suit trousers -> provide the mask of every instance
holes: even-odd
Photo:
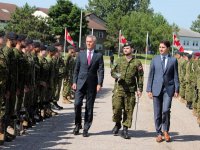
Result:
[[[170,112],[171,107],[172,97],[169,97],[165,88],[162,88],[161,92],[159,96],[154,96],[153,99],[154,115],[155,128],[156,128],[157,135],[162,135],[162,131],[161,130],[168,132],[170,127],[170,114],[171,110]]]
[[[82,119],[82,110],[83,100],[85,96],[86,98],[85,110],[84,123],[84,129],[88,131],[92,123],[93,119],[93,109],[96,96],[96,87],[90,87],[89,81],[86,81],[86,82],[81,89],[76,91],[75,96],[75,101],[74,105],[75,109],[75,125],[81,125]]]

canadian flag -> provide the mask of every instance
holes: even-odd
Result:
[[[184,49],[179,40],[175,34],[173,34],[173,46],[177,47],[180,52],[184,52]]]
[[[65,40],[67,40],[67,42],[71,44],[71,45],[75,47],[75,45],[72,38],[71,37],[69,33],[65,27]]]
[[[125,37],[121,34],[120,37],[120,43],[123,44],[127,43],[127,41]]]

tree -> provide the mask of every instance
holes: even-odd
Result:
[[[197,20],[193,21],[192,23],[191,30],[195,31],[200,33],[200,15],[198,15]]]
[[[148,31],[151,43],[151,50],[157,51],[160,40],[166,39],[168,40],[172,40],[172,28],[168,23],[164,17],[160,14],[153,14],[141,12],[135,12],[135,11],[128,15],[124,16],[122,19],[121,24],[123,33],[127,39],[133,42],[135,46],[136,49],[140,52],[144,52],[146,44],[146,37]]]
[[[49,28],[48,23],[47,25],[48,19],[46,18],[47,19],[43,18],[34,16],[33,14],[37,8],[29,6],[27,3],[22,7],[21,8],[17,7],[15,12],[11,15],[11,19],[7,26],[5,27],[7,31],[11,31],[15,32],[19,34],[25,34],[29,37],[35,39],[43,41],[50,39]]]
[[[122,29],[121,22],[122,17],[128,15],[132,12],[134,11],[138,11],[146,13],[152,13],[152,10],[149,9],[150,0],[116,0],[112,1],[108,0],[89,0],[89,4],[87,8],[87,11],[94,13],[98,16],[102,18],[106,21],[108,37],[107,35],[107,41],[105,42],[105,46],[109,47],[116,44],[118,40],[119,32],[120,29]]]
[[[79,8],[70,1],[68,0],[57,0],[57,4],[49,8],[49,15],[51,19],[51,21],[49,22],[51,29],[51,33],[55,35],[61,35],[62,39],[64,36],[64,31],[65,27],[66,27],[72,37],[74,41],[78,41],[79,37],[80,21],[81,13],[81,9]],[[85,15],[83,12],[82,29],[82,35],[85,35],[87,32],[87,22],[86,20]]]
[[[88,12],[94,13],[98,16],[106,20],[107,17],[114,12],[115,12],[116,9],[120,10],[122,13],[122,15],[125,15],[132,11],[137,11],[141,10],[145,11],[148,10],[149,4],[150,4],[150,0],[114,0],[112,1],[108,0],[89,0],[88,2],[88,6],[86,7]]]

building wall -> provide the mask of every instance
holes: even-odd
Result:
[[[199,38],[187,37],[180,36],[180,39],[181,43],[183,46],[185,50],[192,50],[193,51],[200,50],[200,36]]]

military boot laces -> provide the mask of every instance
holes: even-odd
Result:
[[[124,126],[122,132],[121,133],[121,137],[123,137],[125,139],[130,139],[130,136],[128,134],[128,127]]]
[[[112,131],[112,132],[114,135],[115,136],[118,134],[119,130],[121,127],[121,123],[119,123],[117,122]]]

